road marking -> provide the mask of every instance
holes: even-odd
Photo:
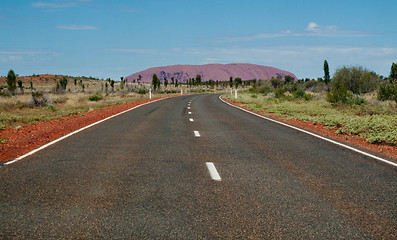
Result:
[[[195,121],[191,118],[189,119],[191,123],[192,122]]]
[[[279,124],[310,135],[315,137],[329,142],[339,146],[356,152],[366,156],[393,166],[397,168],[397,163],[392,162],[385,159],[368,153],[357,149],[352,147],[327,138],[319,135],[299,128],[279,121],[269,118],[242,108],[229,103],[224,100],[219,95],[219,99],[223,102],[233,107],[241,110],[256,116]]]
[[[188,114],[192,114],[192,112],[188,112]]]
[[[194,131],[194,133],[196,137],[200,137],[200,135],[199,131]]]
[[[212,179],[216,181],[221,181],[221,178],[216,168],[215,169],[215,165],[211,162],[206,162],[206,165],[210,173]]]
[[[159,99],[144,103],[131,108],[124,111],[111,116],[91,124],[77,130],[68,134],[48,143],[17,158],[13,160],[3,163],[3,165],[8,165],[14,163],[27,157],[54,144],[71,136],[91,127],[110,119],[130,111],[145,105],[170,98],[171,97],[167,97],[165,98]]]
[[[187,109],[192,109],[189,107],[187,107]]]

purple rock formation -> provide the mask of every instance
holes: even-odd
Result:
[[[179,83],[183,82],[184,84],[190,78],[196,78],[196,75],[201,75],[203,82],[211,79],[215,81],[217,80],[222,81],[229,81],[230,75],[234,78],[240,77],[242,80],[263,79],[269,79],[273,77],[281,76],[283,79],[287,74],[297,79],[295,75],[290,72],[267,66],[242,63],[234,63],[230,64],[217,64],[195,65],[177,65],[158,67],[150,68],[146,70],[135,73],[126,77],[127,82],[131,82],[135,79],[137,81],[141,75],[140,82],[143,83],[151,83],[153,74],[156,74],[159,79],[163,82],[165,76],[170,83],[172,78],[177,79]]]

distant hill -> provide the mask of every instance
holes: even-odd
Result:
[[[126,77],[128,83],[138,79],[141,76],[140,82],[145,83],[151,83],[153,74],[156,74],[163,82],[165,76],[170,83],[172,76],[180,82],[185,82],[190,78],[195,78],[197,74],[202,76],[202,81],[215,80],[224,81],[228,81],[231,75],[234,79],[238,77],[243,80],[262,79],[268,79],[279,76],[283,77],[289,75],[297,79],[293,73],[272,67],[252,64],[240,63],[234,63],[230,64],[217,64],[195,65],[177,65],[158,67],[150,68],[146,70],[135,73]]]

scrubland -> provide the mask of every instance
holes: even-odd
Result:
[[[396,102],[392,101],[378,101],[375,93],[370,93],[362,96],[366,103],[361,105],[335,104],[326,101],[326,93],[311,93],[312,97],[309,101],[302,98],[295,98],[291,95],[286,95],[282,98],[276,98],[273,93],[262,94],[260,93],[251,93],[247,91],[238,94],[238,98],[236,100],[233,95],[228,94],[223,97],[235,102],[243,103],[245,107],[256,112],[262,112],[273,113],[280,117],[284,117],[288,119],[295,119],[313,123],[314,124],[320,123],[335,131],[337,133],[358,135],[364,138],[370,143],[383,143],[393,145],[397,145],[397,111]]]

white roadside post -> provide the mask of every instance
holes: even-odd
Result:
[[[235,91],[235,99],[237,99],[237,88]]]
[[[153,98],[151,96],[151,89],[149,89],[149,99]]]

